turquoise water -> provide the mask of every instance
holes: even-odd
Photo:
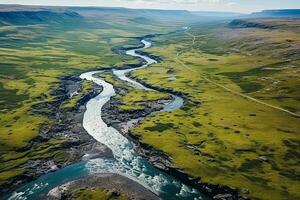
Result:
[[[43,195],[48,193],[52,188],[66,182],[80,178],[86,176],[89,172],[85,166],[85,162],[81,162],[74,164],[56,171],[42,176],[36,180],[27,184],[24,186],[15,191],[10,197],[8,196],[3,199],[16,199],[21,200],[26,199],[35,200],[42,199]]]

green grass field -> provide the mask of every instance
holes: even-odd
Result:
[[[118,94],[116,95],[116,99],[122,103],[122,104],[119,109],[120,112],[125,112],[129,111],[142,110],[146,108],[146,103],[148,102],[160,100],[167,100],[170,98],[167,94],[156,91],[148,91],[141,89],[134,88],[128,85],[124,82],[116,78],[112,73],[108,72],[105,73],[100,73],[99,76],[109,83],[113,85],[115,87],[120,88],[125,90],[127,91],[123,94]]]
[[[299,135],[300,127],[300,118],[295,117],[300,114],[299,91],[300,87],[299,66],[300,62],[293,52],[297,52],[297,45],[299,45],[299,34],[295,32],[294,27],[276,30],[254,29],[231,29],[224,26],[214,27],[199,26],[192,27],[187,33],[165,37],[163,36],[153,39],[157,45],[147,51],[163,58],[163,62],[132,73],[135,77],[155,86],[173,89],[180,92],[184,92],[188,98],[182,109],[169,113],[162,113],[147,118],[139,127],[134,129],[133,133],[140,136],[143,143],[147,143],[171,156],[176,166],[192,176],[201,178],[204,182],[227,185],[239,189],[242,195],[255,199],[298,199],[300,195],[299,191],[300,183],[299,153],[300,139]],[[166,81],[171,77],[177,77],[172,81]],[[286,46],[287,37],[291,42]],[[291,20],[291,24],[300,23]],[[168,73],[171,68],[173,73]]]
[[[134,72],[133,76],[155,86],[165,88],[184,93],[186,97],[184,105],[180,110],[148,116],[132,133],[141,136],[141,141],[171,156],[174,165],[194,177],[200,177],[203,182],[226,185],[239,189],[242,195],[255,199],[300,199],[300,193],[300,139],[299,135],[300,125],[300,102],[299,20],[266,20],[258,22],[275,25],[276,29],[240,28],[230,29],[226,23],[199,24],[194,23],[187,32],[159,36],[153,39],[154,46],[146,51],[162,58],[162,62]],[[164,19],[158,23],[140,18],[131,19],[122,17],[102,16],[101,21],[96,18],[91,18],[83,24],[69,24],[65,26],[49,24],[19,25],[0,25],[0,186],[26,172],[20,166],[31,160],[42,160],[51,157],[56,163],[68,159],[68,155],[60,148],[66,141],[61,138],[53,138],[48,141],[26,148],[39,134],[39,129],[42,124],[53,125],[53,121],[48,116],[34,114],[30,111],[35,104],[54,101],[53,91],[59,87],[61,77],[69,75],[78,75],[83,72],[98,68],[119,67],[126,64],[135,64],[140,61],[130,56],[118,55],[111,50],[115,47],[131,47],[140,44],[136,36],[173,31],[186,24],[182,22],[172,24]],[[118,87],[125,88],[129,92],[116,96],[123,104],[120,110],[125,111],[144,108],[145,100],[153,100],[169,98],[165,94],[134,89],[129,87],[109,74],[101,74],[104,79]],[[104,199],[112,199],[110,192],[100,189],[91,190],[80,189],[74,193],[76,199],[92,199],[100,196]],[[75,106],[78,100],[91,89],[92,84],[84,80],[79,94],[61,104],[61,109],[69,109]],[[118,199],[127,199],[122,196]]]
[[[59,87],[61,77],[69,75],[80,75],[80,73],[94,69],[102,69],[113,66],[118,67],[129,64],[136,64],[140,61],[130,56],[115,54],[111,48],[136,46],[141,43],[135,37],[153,33],[164,32],[176,29],[179,25],[169,26],[162,24],[153,25],[151,24],[143,26],[132,22],[128,23],[129,19],[108,18],[101,21],[86,17],[84,23],[80,22],[73,24],[68,22],[68,25],[45,23],[29,25],[0,25],[0,133],[0,186],[26,172],[20,166],[31,160],[53,159],[58,162],[69,158],[62,147],[65,141],[61,138],[53,138],[57,144],[53,148],[48,146],[54,141],[37,144],[28,149],[28,144],[39,135],[39,129],[41,125],[52,126],[54,122],[46,115],[38,115],[31,112],[32,106],[42,103],[54,101],[53,91]],[[92,87],[91,83],[84,81],[79,94],[61,104],[61,109],[69,109],[75,106],[78,100],[88,92]]]
[[[71,199],[78,200],[117,200],[128,200],[129,198],[123,195],[118,195],[114,194],[111,192],[101,188],[91,189],[80,188],[73,191],[72,190],[72,195]]]

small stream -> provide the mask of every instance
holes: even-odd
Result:
[[[47,174],[32,182],[27,184],[14,192],[12,196],[6,199],[12,200],[29,199],[39,199],[48,193],[51,189],[69,181],[77,179],[93,173],[117,173],[127,177],[137,182],[152,191],[163,199],[171,200],[189,200],[208,199],[198,191],[184,184],[178,180],[154,167],[147,161],[138,155],[134,150],[133,146],[129,140],[112,127],[107,126],[102,119],[102,107],[109,101],[111,97],[116,95],[113,85],[106,82],[100,78],[94,75],[103,71],[94,71],[85,73],[80,76],[83,79],[90,80],[103,87],[103,91],[96,97],[92,99],[87,103],[83,121],[83,126],[88,133],[99,142],[105,145],[112,150],[115,159],[102,159],[100,158],[74,164],[52,173]],[[128,84],[139,89],[152,90],[125,75],[134,70],[143,68],[157,62],[147,56],[137,54],[136,51],[141,49],[135,49],[126,52],[127,55],[138,57],[145,60],[146,64],[140,67],[124,70],[113,70],[114,75]],[[183,104],[183,99],[175,95],[171,94],[174,100],[171,103],[166,105],[160,112],[171,111],[180,108]],[[144,48],[150,48],[152,43],[143,40]]]

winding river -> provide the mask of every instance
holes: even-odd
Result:
[[[53,188],[66,182],[80,178],[92,173],[117,173],[127,177],[137,182],[152,191],[163,199],[188,200],[207,199],[205,196],[195,189],[188,186],[171,176],[170,176],[154,167],[148,162],[137,154],[129,140],[112,127],[107,126],[102,119],[102,107],[109,101],[112,96],[116,95],[113,85],[106,82],[100,78],[94,75],[103,71],[94,71],[85,73],[80,76],[83,79],[90,80],[103,87],[103,91],[96,97],[92,99],[87,103],[83,121],[83,126],[88,133],[99,142],[105,145],[112,150],[115,159],[103,159],[99,158],[74,164],[52,173],[47,174],[32,182],[27,184],[14,192],[12,196],[8,197],[9,200],[32,199],[39,199]],[[156,62],[156,61],[147,56],[140,55],[135,51],[151,47],[151,43],[143,40],[144,47],[140,49],[127,50],[126,54],[144,59],[147,63],[140,67],[123,70],[113,70],[114,75],[128,84],[134,87],[146,90],[152,90],[125,75],[134,70],[144,68]],[[174,100],[165,106],[160,112],[171,111],[180,108],[183,104],[183,99],[175,95],[171,94]]]

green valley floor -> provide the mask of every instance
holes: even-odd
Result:
[[[213,22],[195,22],[186,19],[173,24],[165,19],[150,19],[113,14],[113,18],[109,15],[103,15],[101,20],[89,16],[85,19],[64,23],[21,24],[7,25],[0,23],[0,189],[11,190],[3,187],[29,176],[23,166],[33,161],[52,161],[59,166],[71,159],[70,144],[65,137],[44,138],[38,143],[33,141],[40,139],[41,127],[53,127],[56,123],[55,113],[50,117],[50,110],[45,107],[37,111],[37,105],[47,105],[58,101],[59,105],[55,104],[61,112],[75,113],[77,104],[96,86],[90,82],[76,80],[80,73],[92,70],[128,67],[140,64],[141,60],[124,55],[124,49],[141,45],[140,40],[143,35],[159,34],[150,38],[154,46],[146,50],[148,54],[158,56],[161,61],[146,68],[134,71],[130,76],[137,80],[157,88],[167,89],[184,97],[184,105],[181,109],[147,116],[130,132],[142,142],[166,154],[177,168],[194,178],[200,178],[203,183],[219,184],[238,189],[241,196],[253,199],[300,199],[300,45],[300,20],[292,19],[259,19],[243,20],[233,23],[229,21]],[[125,89],[126,93],[118,93],[116,98],[120,103],[120,111],[132,113],[145,108],[145,102],[170,99],[166,93],[140,90],[130,87],[115,78],[109,70],[100,76],[117,87]],[[126,195],[114,195],[109,189],[101,188],[76,188],[73,194],[74,199],[93,199],[102,195],[104,199],[128,199]],[[77,92],[69,98],[61,98],[56,92],[66,77],[81,83]],[[175,32],[188,24],[189,28],[185,31]],[[252,26],[262,23],[266,26]]]

